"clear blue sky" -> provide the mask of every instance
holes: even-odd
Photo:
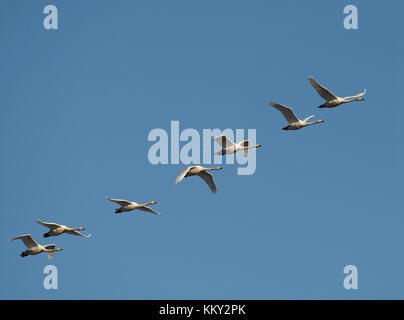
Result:
[[[0,1],[0,130],[1,148],[0,299],[325,299],[404,298],[403,134],[400,121],[404,116],[402,101],[403,75],[402,2],[340,1],[66,1]],[[174,185],[175,177],[184,165],[151,165],[147,158],[149,131],[154,128],[169,129],[171,120],[180,120],[180,128],[240,128],[257,130],[257,142],[264,146],[257,151],[257,172],[251,176],[237,176],[235,165],[228,165],[215,175],[219,192],[214,196],[197,177]],[[316,109],[323,101],[306,80],[311,75],[339,96],[349,96],[367,88],[366,100],[331,109]],[[280,131],[286,122],[278,111],[267,105],[273,100],[293,107],[300,118],[312,114],[326,122],[298,131]],[[55,243],[64,250],[50,260],[43,254],[22,259],[19,255],[25,248],[21,242],[7,242],[9,238],[29,232],[40,244]],[[46,229],[35,223],[35,218],[75,226],[84,226],[94,237],[87,239],[65,235],[55,238],[41,238]],[[153,208],[163,213],[159,216],[141,213],[114,215],[115,204],[105,201],[105,195],[141,202],[159,201]],[[55,4],[59,11],[59,31],[48,31],[43,28],[43,7],[48,4]],[[43,267],[54,264],[59,269],[59,289],[51,292],[43,288]],[[359,290],[346,291],[343,286],[343,267],[350,264],[357,266],[359,273]],[[343,26],[345,4],[356,4],[359,11],[359,30],[346,31]]]

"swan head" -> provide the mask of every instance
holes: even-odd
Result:
[[[78,228],[77,229],[77,230],[81,230],[81,231],[86,229],[84,227],[80,227]]]
[[[256,144],[256,148],[262,147],[262,145],[260,144]]]
[[[215,168],[217,170],[221,170],[222,168],[223,167],[219,166]]]
[[[318,123],[320,123],[324,122],[324,120],[318,120]]]
[[[360,97],[356,99],[359,101],[362,101],[366,99]]]
[[[150,204],[156,204],[158,202],[154,201],[151,201]]]

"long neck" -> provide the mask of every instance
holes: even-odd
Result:
[[[317,121],[308,122],[305,124],[306,126],[313,125],[314,124],[324,122],[321,120],[315,120]]]
[[[359,101],[361,99],[357,98],[352,98],[354,99],[346,99],[341,103],[346,103],[355,101]]]
[[[215,167],[213,168],[205,168],[205,171],[215,170],[219,170],[222,168],[220,167]]]
[[[137,205],[139,206],[142,207],[140,206],[145,206],[152,205],[156,203],[155,201],[152,201],[150,202]]]

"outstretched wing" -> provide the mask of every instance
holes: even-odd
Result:
[[[250,140],[245,140],[238,143],[241,147],[249,147],[250,142],[248,141]]]
[[[183,180],[183,179],[188,172],[192,167],[193,166],[188,166],[188,167],[180,172],[176,178],[175,183],[176,184]]]
[[[55,223],[53,223],[43,222],[38,219],[37,218],[36,222],[52,230],[52,229],[56,229],[57,228],[61,226]]]
[[[153,210],[149,207],[145,206],[141,206],[143,207],[138,207],[137,209],[147,212],[152,213],[158,215],[159,213]]]
[[[250,144],[249,140],[245,140],[243,141],[238,143],[240,146],[245,148],[247,148],[243,150],[244,156],[246,156],[247,157],[249,153],[249,148],[248,148]]]
[[[358,94],[353,96],[345,97],[342,99],[347,99],[359,97],[363,96],[366,92],[366,88],[364,91]]]
[[[288,107],[274,102],[270,102],[270,105],[279,110],[283,115],[288,122],[290,124],[298,122],[299,120],[295,115],[292,110],[292,109]]]
[[[87,235],[85,235],[81,233],[76,230],[68,230],[64,232],[67,233],[71,235],[80,236],[87,238],[90,238],[91,236],[91,234]]]
[[[125,206],[131,204],[131,202],[126,200],[120,199],[112,199],[108,197],[105,198],[108,200],[114,202],[122,206]]]
[[[221,135],[214,138],[214,139],[217,143],[221,145],[222,148],[226,148],[235,144],[225,135]]]
[[[9,240],[10,241],[16,240],[17,239],[21,239],[25,245],[28,249],[39,246],[38,243],[37,243],[33,240],[31,235],[29,234],[24,235],[18,236]]]
[[[310,77],[309,80],[311,84],[321,97],[327,101],[333,100],[338,98],[333,94],[326,88],[322,86],[315,81],[313,77]]]
[[[205,171],[203,171],[198,174],[199,178],[200,177],[207,183],[213,193],[216,193],[217,191],[217,189],[212,175],[209,173]]]

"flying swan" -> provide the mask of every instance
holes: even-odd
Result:
[[[298,119],[294,113],[293,113],[292,109],[288,107],[274,102],[270,102],[270,105],[277,109],[281,112],[288,122],[287,126],[282,128],[282,130],[297,130],[307,126],[315,124],[324,122],[324,120],[318,120],[311,122],[306,122],[311,118],[315,116],[313,115],[312,115],[302,120]]]
[[[57,247],[53,244],[45,245],[44,246],[40,245],[33,240],[31,234],[28,234],[24,235],[18,236],[9,240],[10,241],[16,240],[17,239],[21,239],[24,243],[28,250],[22,252],[20,256],[23,257],[30,255],[36,255],[42,252],[47,252],[48,254],[48,258],[51,259],[56,251],[60,251],[63,249],[59,248],[55,248]]]
[[[212,193],[216,193],[217,189],[212,175],[206,171],[215,170],[221,170],[222,168],[223,167],[207,168],[200,166],[190,166],[183,170],[182,170],[176,178],[175,183],[176,184],[183,180],[183,178],[197,175],[205,181],[211,189]]]
[[[222,149],[218,152],[214,153],[217,155],[220,155],[236,153],[238,151],[243,150],[245,156],[248,156],[249,152],[249,149],[254,148],[258,148],[262,146],[259,144],[254,145],[250,145],[250,144],[249,140],[245,140],[237,143],[232,142],[226,135],[222,135],[220,136],[214,138],[214,139],[217,143],[221,145]]]
[[[321,108],[333,108],[338,106],[341,104],[356,101],[363,101],[364,99],[360,97],[362,96],[366,93],[366,89],[362,92],[356,95],[342,98],[334,95],[329,90],[317,83],[314,79],[314,78],[310,77],[309,80],[311,84],[321,97],[327,101],[323,104],[318,107]]]
[[[128,212],[136,209],[158,215],[159,213],[151,209],[148,205],[152,205],[157,203],[156,201],[152,201],[147,203],[141,204],[139,204],[135,202],[131,202],[126,200],[120,199],[112,199],[108,197],[105,198],[120,205],[120,208],[115,208],[115,213]]]
[[[58,236],[64,233],[71,234],[71,235],[80,236],[88,238],[91,237],[91,234],[87,235],[81,234],[83,233],[78,232],[78,230],[84,230],[86,229],[82,227],[76,228],[71,228],[64,225],[61,225],[54,223],[43,222],[38,219],[35,221],[40,224],[50,229],[51,230],[43,235],[46,238],[52,236]]]

